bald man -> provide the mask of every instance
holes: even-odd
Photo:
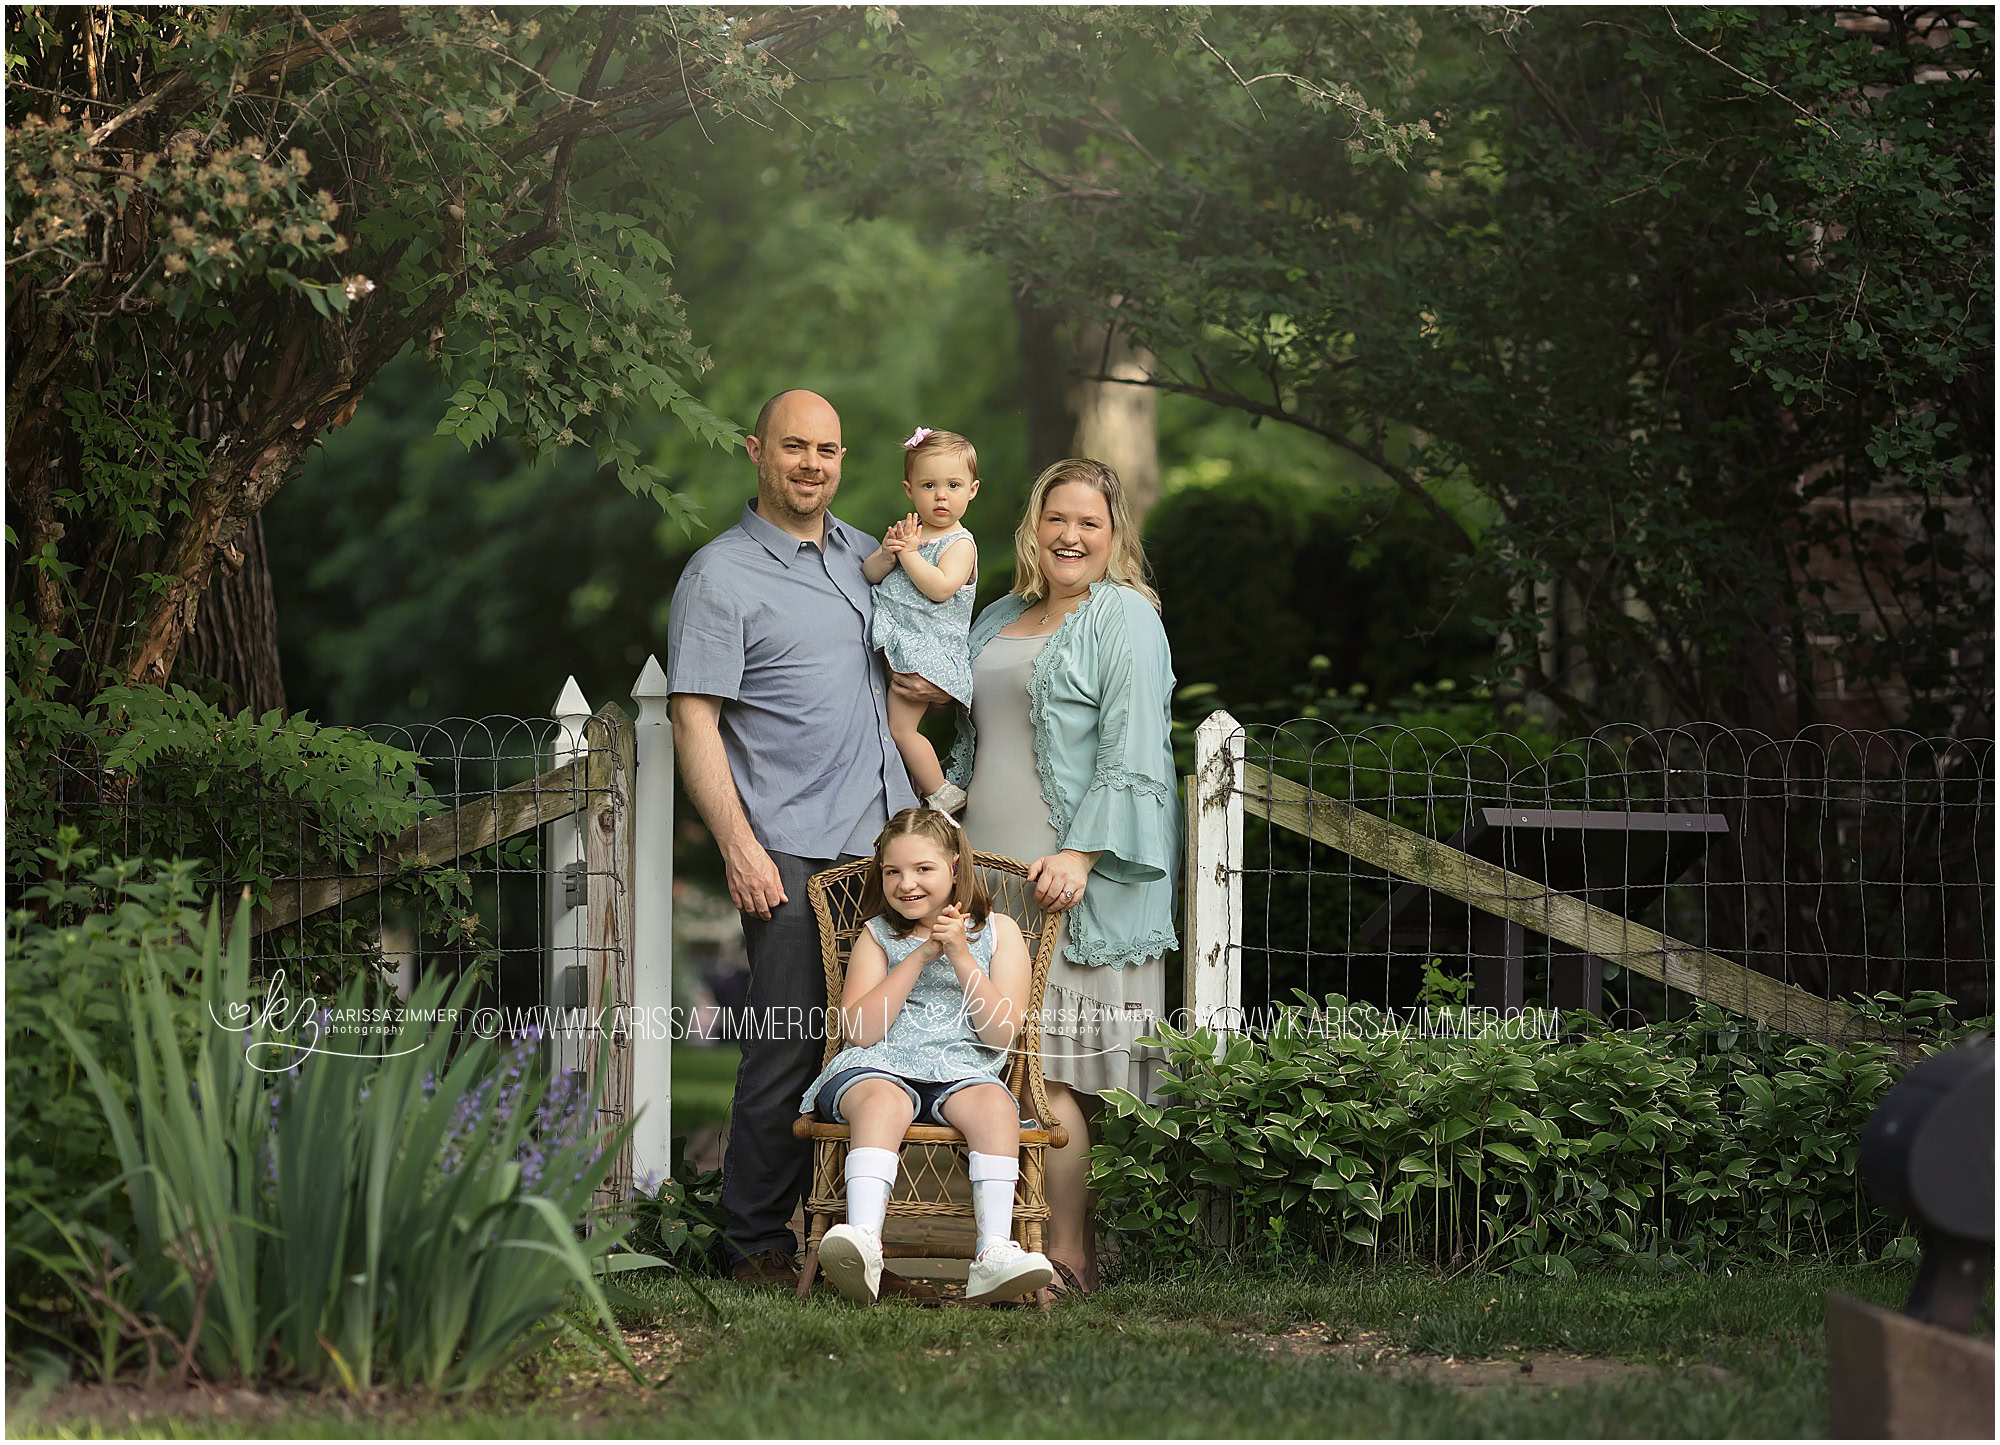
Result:
[[[873,596],[861,569],[876,540],[830,515],[845,452],[838,413],[815,392],[791,389],[768,400],[744,446],[757,476],[757,492],[734,526],[697,551],[677,585],[670,611],[668,671],[676,752],[685,786],[721,849],[731,898],[740,911],[751,975],[723,1178],[722,1222],[740,1282],[797,1285],[796,1240],[789,1221],[809,1187],[810,1145],[791,1136],[800,1097],[820,1066],[826,996],[817,932],[804,889],[811,872],[872,854],[874,840],[890,813],[917,803],[907,773],[890,735],[882,660],[869,643]]]

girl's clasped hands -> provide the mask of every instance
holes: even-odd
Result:
[[[966,929],[967,919],[965,914],[955,903],[943,908],[931,924],[928,941],[919,951],[924,954],[925,961],[942,956],[955,963],[971,963],[972,959]]]

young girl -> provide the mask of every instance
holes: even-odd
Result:
[[[847,1221],[827,1230],[818,1262],[841,1295],[861,1303],[877,1298],[883,1258],[880,1236],[905,1131],[913,1121],[954,1126],[967,1140],[978,1245],[966,1285],[968,1302],[1010,1298],[1042,1288],[1054,1273],[1044,1255],[1024,1251],[1010,1237],[1019,1167],[1019,1106],[999,1077],[1026,1005],[1032,971],[1022,934],[1013,919],[992,910],[961,829],[941,811],[918,808],[896,813],[879,836],[861,904],[868,921],[852,949],[841,1004],[842,1031],[850,1042],[808,1087],[799,1107],[852,1127],[846,1170]]]
[[[884,651],[892,671],[919,674],[969,708],[972,684],[968,638],[975,592],[976,544],[959,522],[979,488],[976,451],[968,440],[955,433],[920,427],[904,443],[904,491],[917,510],[888,529],[881,546],[863,562],[863,573],[874,587],[873,645]],[[955,815],[964,804],[964,790],[947,782],[934,749],[918,729],[927,708],[892,693],[887,701],[891,734],[919,792],[929,806]]]

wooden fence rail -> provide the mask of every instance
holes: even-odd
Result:
[[[1195,772],[1185,782],[1189,845],[1186,863],[1185,1003],[1192,1022],[1224,1033],[1241,1021],[1242,819],[1247,812],[1362,861],[1370,867],[1644,976],[1781,1031],[1828,1042],[1879,1040],[1907,1056],[1905,1047],[1880,1037],[1880,1028],[1855,1010],[1648,927],[1534,879],[1516,873],[1246,762],[1243,727],[1225,712],[1214,713],[1197,728]]]
[[[1844,1006],[1647,927],[1535,880],[1515,873],[1247,763],[1243,766],[1244,810],[1460,903],[1500,917],[1779,1030],[1834,1043],[1863,1040],[1878,1032],[1865,1017]]]
[[[421,822],[400,833],[368,866],[353,872],[280,880],[284,893],[252,915],[251,931],[254,936],[327,910],[352,899],[373,892],[415,866],[446,862],[577,812],[584,804],[586,759],[579,758],[538,777]]]

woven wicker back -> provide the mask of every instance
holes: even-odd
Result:
[[[1050,1121],[1041,1067],[1040,1019],[1048,973],[1061,930],[1062,914],[1045,912],[1035,900],[1025,864],[1003,854],[974,851],[975,865],[993,900],[993,911],[1008,914],[1020,927],[1033,965],[1026,1026],[1019,1032],[1004,1075],[1011,1091],[1046,1126]],[[872,858],[816,873],[808,881],[808,896],[818,925],[827,990],[828,1024],[823,1063],[830,1062],[843,1046],[838,1009],[844,989],[844,974],[853,944],[867,921],[859,907]]]

